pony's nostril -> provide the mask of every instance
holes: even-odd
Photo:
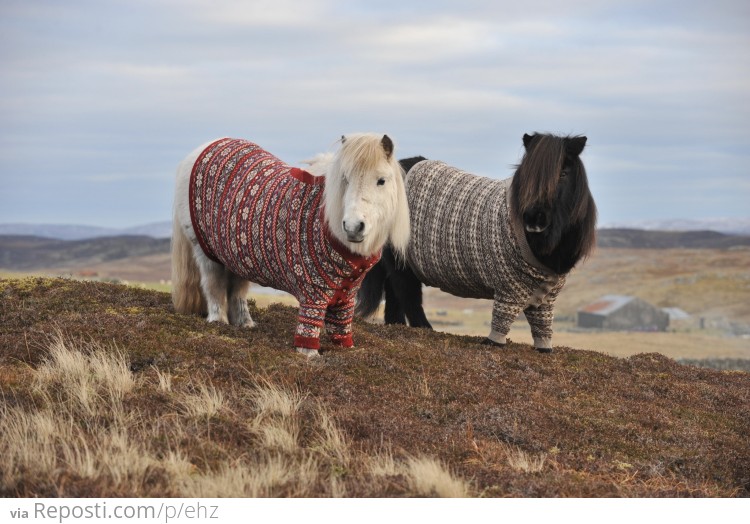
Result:
[[[358,235],[363,233],[365,229],[366,225],[363,221],[359,221],[352,224],[345,221],[343,221],[343,226],[344,230],[347,234]]]

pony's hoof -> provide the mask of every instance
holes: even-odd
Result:
[[[540,353],[545,354],[549,354],[553,352],[553,349],[551,348],[534,348]]]
[[[483,345],[505,348],[506,344],[496,342],[488,338],[486,338],[480,343]]]
[[[308,358],[317,357],[320,355],[318,350],[306,348],[298,347],[297,346],[296,351],[299,353],[308,357]]]

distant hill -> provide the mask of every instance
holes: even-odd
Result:
[[[599,229],[598,234],[597,246],[607,248],[634,248],[667,249],[681,248],[690,249],[724,249],[741,246],[750,246],[750,236],[731,235],[712,231],[652,231],[636,229]]]
[[[54,268],[71,266],[84,267],[93,264],[131,257],[165,253],[169,252],[170,240],[141,236],[123,236],[105,237],[82,240],[62,240],[30,236],[0,235],[0,267],[5,269],[20,270],[30,270],[44,268]]]
[[[710,219],[671,219],[649,220],[641,220],[622,222],[612,222],[599,225],[601,229],[636,229],[652,231],[677,231],[681,232],[694,231],[716,231],[722,233],[740,235],[750,235],[750,218],[714,218]]]
[[[169,253],[170,237],[156,237],[144,234],[101,236],[86,239],[68,240],[37,236],[0,234],[0,268],[21,271],[58,268],[87,267],[105,262],[152,255]],[[681,248],[694,249],[725,249],[736,247],[750,246],[750,236],[728,235],[710,231],[669,232],[663,231],[648,231],[633,229],[603,229],[598,232],[598,246],[605,248],[667,249]],[[145,231],[151,226],[144,226],[141,230]]]
[[[171,221],[163,221],[126,228],[107,228],[94,226],[78,225],[32,224],[19,223],[7,224],[0,224],[0,235],[13,235],[42,237],[63,240],[79,240],[103,237],[109,237],[127,235],[149,236],[155,238],[171,238],[172,225]]]
[[[668,248],[713,248],[724,249],[729,247],[750,245],[750,220],[738,219],[716,219],[703,221],[693,220],[683,220],[640,222],[633,226],[608,226],[599,229],[599,247]],[[131,236],[141,236],[159,239],[171,238],[172,224],[169,220],[125,228],[107,228],[79,225],[29,224],[0,224],[0,236],[30,236],[62,240],[82,240],[106,237]]]

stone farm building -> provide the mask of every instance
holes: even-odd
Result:
[[[581,328],[594,328],[608,330],[666,331],[669,324],[669,314],[642,300],[632,296],[616,295],[606,295],[577,311],[577,326]]]

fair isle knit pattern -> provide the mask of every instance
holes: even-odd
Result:
[[[199,156],[193,167],[190,182],[190,209],[192,224],[205,255],[246,280],[285,291],[296,297],[300,304],[298,324],[294,342],[296,347],[319,349],[320,328],[324,325],[333,342],[348,347],[353,345],[351,329],[356,293],[366,272],[379,258],[380,254],[367,258],[352,253],[332,236],[326,225],[322,209],[324,177],[316,177],[305,171],[291,167],[253,143],[244,140],[225,138],[212,143]]]
[[[535,258],[526,241],[522,222],[511,217],[509,197],[511,179],[497,180],[472,175],[438,161],[427,160],[416,164],[407,174],[406,187],[411,219],[411,234],[407,257],[410,266],[422,282],[461,297],[494,299],[491,339],[504,344],[511,325],[523,309],[529,322],[536,348],[551,348],[553,304],[565,281],[565,275],[556,275]]]

